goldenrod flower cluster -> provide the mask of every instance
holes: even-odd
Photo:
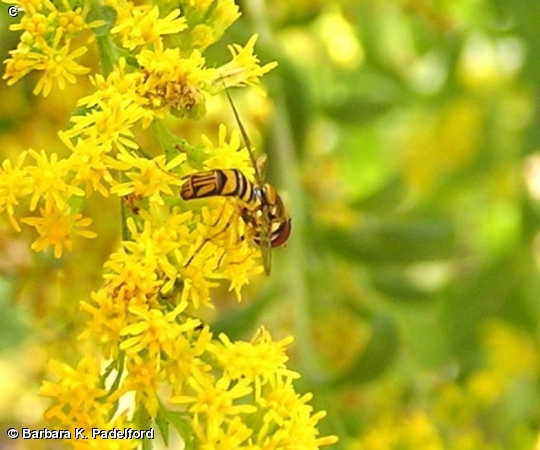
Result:
[[[233,199],[180,200],[178,193],[184,176],[199,170],[234,167],[253,177],[250,159],[238,132],[221,126],[218,138],[204,137],[202,146],[193,146],[167,130],[161,119],[172,116],[199,119],[205,115],[205,100],[228,86],[255,85],[275,64],[260,65],[254,51],[257,35],[244,46],[232,44],[230,61],[218,68],[208,68],[204,53],[240,15],[234,0],[180,1],[176,10],[166,2],[140,5],[124,0],[87,1],[15,0],[22,18],[12,29],[22,31],[20,43],[10,54],[3,77],[13,84],[34,70],[41,75],[33,93],[47,96],[56,85],[61,89],[92,71],[80,60],[92,43],[99,56],[103,73],[89,74],[94,90],[79,101],[67,129],[58,134],[70,153],[65,159],[44,150],[28,149],[15,162],[3,161],[0,171],[0,210],[17,231],[23,223],[35,229],[37,236],[31,248],[36,251],[52,250],[56,258],[73,249],[74,237],[96,238],[91,219],[83,215],[86,198],[94,195],[117,196],[122,206],[122,246],[104,263],[103,285],[81,304],[89,319],[80,339],[86,352],[76,367],[54,360],[49,365],[58,380],[44,382],[41,393],[54,401],[45,418],[56,420],[59,428],[158,428],[166,443],[172,427],[183,441],[196,448],[309,449],[334,443],[335,437],[318,437],[317,423],[325,413],[314,413],[309,403],[311,395],[297,395],[292,382],[300,375],[287,369],[285,350],[293,338],[275,342],[263,327],[251,342],[232,342],[223,334],[217,339],[197,315],[202,307],[213,307],[211,290],[225,279],[240,299],[241,289],[253,274],[261,272],[257,249],[244,237],[244,225]],[[88,441],[73,439],[73,447],[135,448],[137,441]],[[161,147],[160,152],[141,148],[135,138],[135,129],[151,131]]]

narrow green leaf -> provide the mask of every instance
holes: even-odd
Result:
[[[117,12],[114,8],[110,6],[97,4],[93,4],[93,6],[89,12],[87,19],[88,23],[98,20],[103,20],[105,23],[101,26],[93,29],[96,36],[101,37],[105,36],[109,34],[116,21],[117,16]]]
[[[453,228],[450,223],[441,221],[437,222],[427,222],[406,223],[392,222],[376,222],[351,230],[334,227],[323,230],[320,235],[319,242],[323,242],[329,250],[345,258],[358,262],[377,264],[401,263],[402,264],[420,261],[447,259],[455,255],[455,240]]]
[[[351,366],[348,371],[331,382],[331,385],[335,386],[358,385],[372,381],[383,375],[390,367],[394,360],[397,353],[399,340],[397,328],[394,321],[390,316],[380,316],[374,317],[372,328],[372,335],[368,344],[365,350]]]
[[[383,268],[379,269],[375,269],[371,279],[374,287],[392,299],[397,300],[403,300],[409,302],[417,302],[429,300],[433,297],[430,293],[420,289],[413,284],[405,275],[400,268]]]
[[[168,447],[169,443],[169,422],[166,417],[166,415],[161,407],[158,410],[155,422],[166,446]]]

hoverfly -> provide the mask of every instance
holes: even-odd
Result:
[[[259,167],[255,159],[250,141],[231,97],[222,78],[226,95],[242,137],[244,145],[248,151],[251,163],[254,169],[254,182],[250,181],[239,169],[217,169],[199,172],[187,176],[185,181],[181,187],[181,196],[184,200],[197,199],[216,196],[234,197],[238,199],[241,205],[240,216],[250,231],[252,240],[261,248],[264,269],[266,274],[270,274],[271,266],[271,248],[282,246],[287,240],[291,231],[291,220],[286,211],[283,201],[273,186],[263,182]]]

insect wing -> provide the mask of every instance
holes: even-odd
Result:
[[[266,275],[269,275],[271,270],[271,258],[272,254],[271,229],[269,208],[268,204],[263,202],[261,208],[261,221],[259,231],[259,245],[261,249],[261,255],[262,257],[264,270]]]

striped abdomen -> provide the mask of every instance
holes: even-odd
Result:
[[[198,172],[188,176],[181,188],[181,197],[186,200],[216,196],[229,196],[236,197],[248,204],[254,201],[254,184],[248,180],[240,170],[236,169],[216,169],[213,170]]]

